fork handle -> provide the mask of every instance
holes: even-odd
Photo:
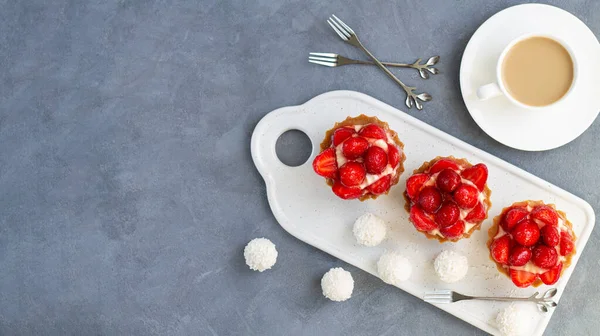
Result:
[[[479,300],[494,301],[501,301],[506,302],[519,301],[538,302],[538,300],[533,300],[530,298],[523,298],[503,297],[470,297],[470,296],[466,298],[469,299]]]
[[[380,68],[393,80],[405,90],[408,95],[409,91],[409,90],[407,86],[401,81],[382,64],[378,59],[365,48],[358,38],[357,37],[358,45],[362,51],[368,55],[379,68]]]
[[[401,63],[385,62],[379,62],[382,64],[386,66],[395,67],[409,68],[413,68],[412,64]],[[376,65],[374,62],[357,60],[352,60],[351,63],[353,64],[372,65]]]

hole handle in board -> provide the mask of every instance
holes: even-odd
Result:
[[[279,175],[289,173],[291,170],[300,168],[307,164],[311,164],[314,157],[318,151],[318,145],[321,141],[316,139],[317,133],[311,125],[311,120],[306,114],[298,110],[297,107],[292,106],[278,109],[268,114],[261,119],[254,129],[251,140],[251,154],[255,165],[265,180],[269,180],[269,177],[273,178]],[[296,167],[291,167],[281,162],[276,153],[276,145],[277,141],[282,134],[291,130],[297,130],[306,134],[311,142],[312,150],[308,160],[302,164]]]

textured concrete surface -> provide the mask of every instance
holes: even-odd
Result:
[[[398,72],[410,83],[418,83],[436,98],[416,117],[539,176],[588,200],[600,212],[600,183],[597,174],[600,163],[599,122],[574,142],[550,152],[529,153],[512,150],[492,140],[477,127],[464,107],[457,84],[460,56],[470,36],[486,18],[517,1],[280,1],[272,0],[238,1],[18,1],[0,0],[0,334],[5,335],[315,335],[483,335],[481,331],[293,238],[278,226],[267,205],[264,183],[252,164],[249,148],[250,134],[261,117],[277,107],[302,103],[316,95],[334,89],[358,90],[400,107],[405,95],[377,69],[348,67],[333,70],[311,65],[305,60],[309,51],[335,52],[360,58],[358,51],[341,43],[323,20],[335,12],[361,31],[362,38],[380,58],[400,61],[440,54],[442,75],[423,83],[413,74]],[[547,331],[547,335],[592,335],[600,331],[600,296],[597,285],[600,248],[595,230]],[[352,300],[341,305],[325,301],[319,290],[319,277],[331,266],[343,266],[353,272],[357,286]],[[278,245],[279,263],[268,273],[253,273],[245,267],[241,250],[250,239],[266,235]],[[552,1],[575,14],[600,34],[600,1]],[[285,148],[302,142],[293,135],[280,142]]]

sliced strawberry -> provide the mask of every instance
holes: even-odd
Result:
[[[413,205],[411,208],[409,217],[411,221],[417,230],[421,231],[425,231],[427,232],[432,230],[437,229],[437,226],[433,220],[417,205]]]
[[[463,235],[465,228],[465,222],[461,220],[458,220],[457,222],[452,225],[447,227],[442,227],[439,232],[447,238],[454,239],[461,237]]]
[[[427,182],[430,178],[428,174],[416,174],[407,179],[406,186],[406,190],[407,194],[411,199],[415,199],[418,195],[421,189],[425,182]]]
[[[490,247],[491,254],[493,259],[497,262],[501,264],[507,264],[510,253],[510,250],[513,243],[509,235],[505,235],[493,241]]]
[[[316,173],[321,176],[329,178],[337,178],[337,166],[335,148],[329,148],[324,151],[315,157],[313,164],[313,168]]]
[[[350,161],[340,167],[339,172],[340,180],[342,184],[348,187],[352,187],[361,184],[364,180],[366,176],[366,171],[363,165],[361,163]]]
[[[382,194],[386,192],[390,189],[391,179],[391,175],[387,175],[382,177],[378,180],[367,187],[367,190],[373,194],[376,195]]]
[[[435,220],[437,224],[438,224],[442,227],[446,227],[451,225],[455,223],[459,219],[460,213],[460,209],[455,203],[450,201],[446,201],[437,212],[435,216]]]
[[[453,192],[461,183],[461,179],[459,175],[454,171],[450,169],[443,169],[437,177],[436,185],[441,191],[449,193]]]
[[[400,154],[398,149],[396,145],[390,144],[388,144],[388,163],[392,166],[390,167],[394,168],[399,164],[400,158]]]
[[[367,140],[361,137],[352,137],[343,142],[342,147],[342,151],[345,157],[350,160],[355,159],[361,156],[366,151],[369,146],[369,144]]]
[[[359,197],[362,196],[363,192],[360,188],[356,187],[347,187],[343,185],[340,181],[335,181],[335,182],[332,188],[333,192],[339,197],[343,199],[354,199]]]
[[[563,256],[569,255],[575,248],[573,240],[571,235],[567,232],[563,232],[561,233],[560,246],[560,254]]]
[[[441,205],[442,201],[442,197],[439,191],[434,187],[424,187],[419,194],[418,198],[418,202],[422,209],[430,213],[434,213]]]
[[[522,288],[524,288],[530,286],[535,280],[537,276],[536,274],[525,271],[520,270],[510,269],[510,275],[511,279],[516,286]]]
[[[473,166],[462,171],[461,176],[466,179],[474,183],[477,188],[482,192],[487,181],[488,175],[488,170],[486,164],[478,164]]]
[[[555,266],[558,260],[558,254],[555,249],[544,245],[538,245],[533,249],[532,254],[532,262],[539,267],[547,269],[551,268]]]
[[[465,221],[474,223],[477,222],[484,220],[486,217],[486,212],[484,206],[480,201],[467,215],[465,218]]]
[[[479,192],[476,188],[471,185],[465,184],[461,184],[456,190],[453,195],[453,197],[456,202],[458,206],[464,209],[470,209],[477,205]]]
[[[524,220],[516,225],[512,233],[515,240],[520,244],[524,246],[532,246],[536,244],[539,239],[540,235],[540,231],[536,223],[529,220]]]
[[[387,165],[388,161],[388,157],[385,151],[381,148],[377,146],[371,146],[366,152],[364,159],[366,170],[369,174],[379,174],[384,170]]]
[[[556,283],[560,277],[563,266],[563,265],[564,264],[560,263],[548,271],[540,275],[540,278],[544,284],[548,285],[552,285]]]
[[[337,147],[340,144],[344,141],[349,138],[356,133],[354,129],[349,127],[342,127],[337,129],[336,129],[333,134],[333,145]]]
[[[511,231],[516,225],[518,223],[522,220],[527,216],[529,212],[524,208],[520,207],[516,207],[507,211],[505,214],[501,226],[507,231]]]
[[[556,211],[551,207],[546,205],[535,207],[531,213],[531,218],[542,222],[546,224],[551,225],[558,226],[558,215]]]
[[[457,170],[459,169],[459,166],[453,161],[449,159],[441,159],[436,162],[430,167],[429,172],[430,174],[434,174],[448,168],[448,169]]]
[[[526,247],[518,245],[514,247],[510,253],[508,260],[508,263],[513,266],[523,266],[531,259],[532,255],[532,253],[530,249]]]
[[[559,244],[560,238],[560,236],[558,230],[556,226],[548,225],[544,225],[540,231],[541,236],[544,243],[548,246],[553,247]]]
[[[384,130],[380,127],[374,124],[369,124],[365,126],[359,131],[359,135],[366,138],[381,139],[386,140],[387,136]]]

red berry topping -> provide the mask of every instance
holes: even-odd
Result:
[[[475,165],[462,171],[461,176],[466,179],[474,183],[477,188],[481,191],[483,191],[485,185],[488,177],[488,170],[486,165],[480,163],[480,164]]]
[[[388,161],[388,157],[385,151],[381,148],[377,146],[371,146],[366,152],[364,159],[366,170],[369,174],[379,174],[384,170],[387,165]]]
[[[426,187],[421,190],[418,198],[418,202],[422,209],[430,213],[434,213],[441,205],[442,201],[442,197],[440,193],[436,188],[432,187]]]
[[[539,267],[547,269],[551,268],[555,266],[558,260],[558,254],[555,249],[544,245],[538,245],[533,249],[532,254],[532,262]]]
[[[449,159],[441,159],[436,162],[430,167],[429,172],[430,174],[434,174],[448,168],[454,170],[458,170],[459,166],[453,161]]]
[[[545,225],[540,231],[541,236],[544,243],[548,246],[553,247],[559,244],[560,238],[560,236],[557,227],[550,225]]]
[[[427,174],[416,174],[407,179],[406,186],[406,191],[409,198],[414,199],[417,197],[421,189],[425,182],[429,181],[429,175]]]
[[[524,220],[516,225],[512,233],[514,238],[520,245],[527,246],[533,246],[539,239],[540,235],[540,231],[536,223],[529,220]]]
[[[454,191],[461,183],[461,179],[459,175],[454,171],[450,169],[443,169],[437,177],[436,186],[443,192],[450,193]]]
[[[513,266],[523,266],[531,259],[532,255],[532,253],[530,249],[526,247],[518,245],[513,248],[508,259],[508,263]]]
[[[510,236],[504,235],[493,242],[490,248],[491,254],[493,259],[497,262],[501,264],[507,264],[509,258],[510,250],[512,243]]]
[[[453,197],[456,202],[458,206],[464,209],[470,209],[474,207],[478,202],[478,197],[479,191],[474,187],[470,185],[466,184],[461,184],[456,190],[453,195]]]
[[[394,168],[399,164],[400,158],[400,154],[398,148],[393,144],[388,144],[388,163],[392,166],[390,167]]]
[[[349,138],[356,133],[354,129],[352,128],[346,127],[343,127],[336,129],[333,134],[333,145],[337,147],[340,144],[344,141]]]
[[[503,219],[502,223],[502,227],[507,231],[511,231],[516,225],[518,223],[525,218],[528,214],[528,213],[527,209],[519,207],[515,207],[506,212]]]
[[[337,196],[343,199],[352,199],[359,198],[363,193],[361,189],[357,187],[347,187],[343,185],[340,181],[335,181],[334,186],[333,184],[332,190]]]
[[[375,195],[379,195],[384,193],[388,191],[390,187],[391,181],[391,175],[387,175],[382,177],[378,180],[367,187],[368,191]]]
[[[480,201],[467,215],[465,218],[466,223],[467,222],[478,222],[484,220],[486,217],[486,212],[484,206]]]
[[[385,131],[380,127],[374,124],[369,124],[365,126],[359,131],[359,135],[366,138],[380,139],[387,140],[387,137]]]
[[[345,157],[351,160],[360,157],[366,151],[369,146],[369,144],[367,140],[361,137],[352,137],[343,142],[342,147],[342,151]]]
[[[530,286],[535,280],[537,276],[536,274],[525,271],[520,270],[510,269],[510,275],[511,279],[516,286],[522,288],[524,288]]]
[[[535,220],[539,220],[545,224],[557,226],[558,224],[558,214],[554,209],[549,206],[545,205],[541,205],[533,209],[531,213],[531,218]]]
[[[556,283],[560,277],[563,265],[564,264],[560,263],[548,271],[540,275],[540,278],[544,284],[548,285],[552,285]]]
[[[316,173],[321,176],[329,178],[337,178],[337,166],[335,150],[334,148],[329,148],[324,151],[316,156],[313,162],[313,168]]]
[[[416,204],[411,207],[409,218],[417,230],[422,231],[430,231],[438,228],[435,222]]]
[[[435,221],[442,227],[446,227],[451,225],[455,223],[459,218],[460,214],[460,210],[457,205],[453,202],[447,201],[441,207],[438,211],[435,216]]]
[[[356,186],[360,184],[364,181],[366,174],[365,168],[362,164],[357,162],[349,161],[342,166],[339,170],[339,174],[341,183],[347,187],[351,187]]]
[[[563,256],[569,255],[570,253],[574,251],[575,248],[573,240],[571,236],[568,232],[563,232],[561,233],[560,246],[560,254]]]
[[[454,239],[461,237],[463,234],[465,229],[465,225],[464,221],[460,220],[457,221],[457,222],[452,225],[447,227],[442,227],[439,232],[447,238]]]

